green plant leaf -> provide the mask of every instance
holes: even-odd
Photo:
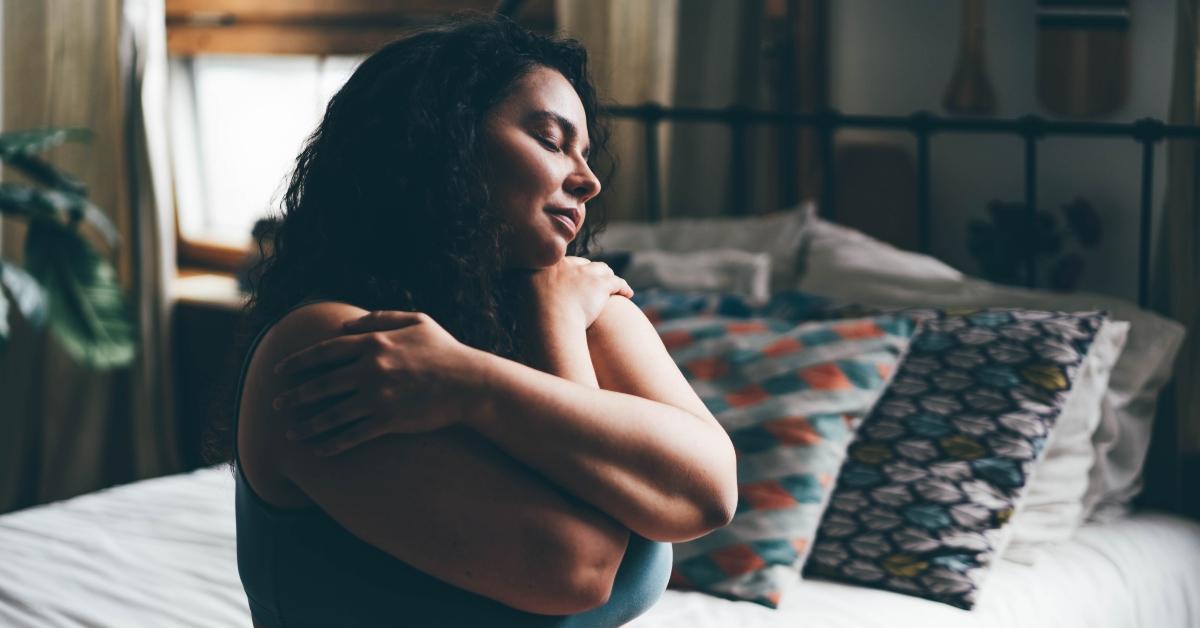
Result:
[[[48,295],[50,328],[71,356],[90,367],[103,369],[127,365],[134,359],[136,346],[134,326],[129,322],[126,305],[112,266],[95,252],[80,235],[67,226],[48,220],[31,220],[25,244],[26,268],[42,285]]]
[[[90,130],[83,128],[49,128],[12,132],[0,133],[0,159],[8,160],[11,156],[20,155],[27,155],[43,151],[66,142],[89,142],[93,136]]]
[[[7,291],[17,309],[25,320],[35,327],[39,327],[45,322],[47,313],[47,297],[35,278],[15,264],[0,262],[0,287]]]
[[[71,215],[74,221],[81,220],[95,229],[104,239],[109,248],[115,248],[120,240],[120,235],[116,228],[105,213],[97,206],[84,198],[80,197],[82,203],[75,205],[73,211],[81,213]]]
[[[31,179],[51,188],[80,195],[87,195],[86,185],[78,179],[60,170],[44,160],[30,154],[19,153],[4,157],[5,163],[26,175]]]
[[[36,189],[20,184],[0,182],[0,214],[15,215],[28,218],[38,212],[45,214],[51,214],[35,198]]]
[[[1067,225],[1078,240],[1085,248],[1091,249],[1097,246],[1102,236],[1103,229],[1100,217],[1090,202],[1080,196],[1061,207],[1066,219]]]
[[[84,222],[94,228],[104,239],[109,247],[116,247],[120,238],[117,229],[103,212],[85,197],[78,194],[56,190],[43,190],[16,183],[0,183],[0,213],[16,214],[31,220],[37,218],[52,219],[68,223]]]

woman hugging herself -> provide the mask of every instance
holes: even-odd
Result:
[[[607,265],[582,258],[601,223],[586,208],[602,187],[589,162],[603,147],[584,49],[576,42],[532,34],[504,18],[474,18],[410,35],[367,57],[333,99],[299,157],[254,285],[247,320],[258,334],[246,349],[233,421],[239,570],[256,626],[617,626],[648,610],[664,591],[671,566],[670,543],[696,538],[730,521],[737,499],[734,452],[729,439],[677,369],[625,283]]]

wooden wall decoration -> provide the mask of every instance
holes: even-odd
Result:
[[[1113,114],[1126,103],[1129,88],[1130,62],[1130,6],[1128,0],[1039,0],[1037,7],[1037,50],[1036,73],[1038,100],[1050,111],[1061,116],[1090,118]]]
[[[996,100],[991,82],[987,72],[984,50],[985,36],[985,9],[984,0],[962,0],[959,50],[954,72],[943,98],[943,107],[949,112],[956,114],[987,115],[994,113],[996,106]]]
[[[828,0],[767,0],[764,9],[766,45],[773,47],[774,72],[780,87],[773,92],[776,96],[775,109],[779,111],[816,112],[828,108]],[[791,207],[803,199],[819,197],[822,165],[818,134],[814,129],[797,128],[780,135],[778,149],[782,185],[778,207]]]

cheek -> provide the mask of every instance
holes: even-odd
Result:
[[[553,191],[555,183],[555,165],[549,153],[539,154],[538,149],[509,151],[503,157],[500,166],[503,178],[499,183],[511,189],[514,194],[534,198]]]
[[[556,191],[556,165],[552,154],[539,146],[523,141],[521,137],[504,136],[497,139],[489,154],[490,168],[487,181],[494,208],[505,219],[514,223],[523,223],[532,219],[531,214],[536,214]]]

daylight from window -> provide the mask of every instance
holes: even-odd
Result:
[[[296,156],[319,121],[327,102],[353,71],[361,59],[357,57],[206,55],[172,59],[170,68],[171,138],[180,234],[188,240],[242,247],[248,244],[254,222],[277,208]]]

